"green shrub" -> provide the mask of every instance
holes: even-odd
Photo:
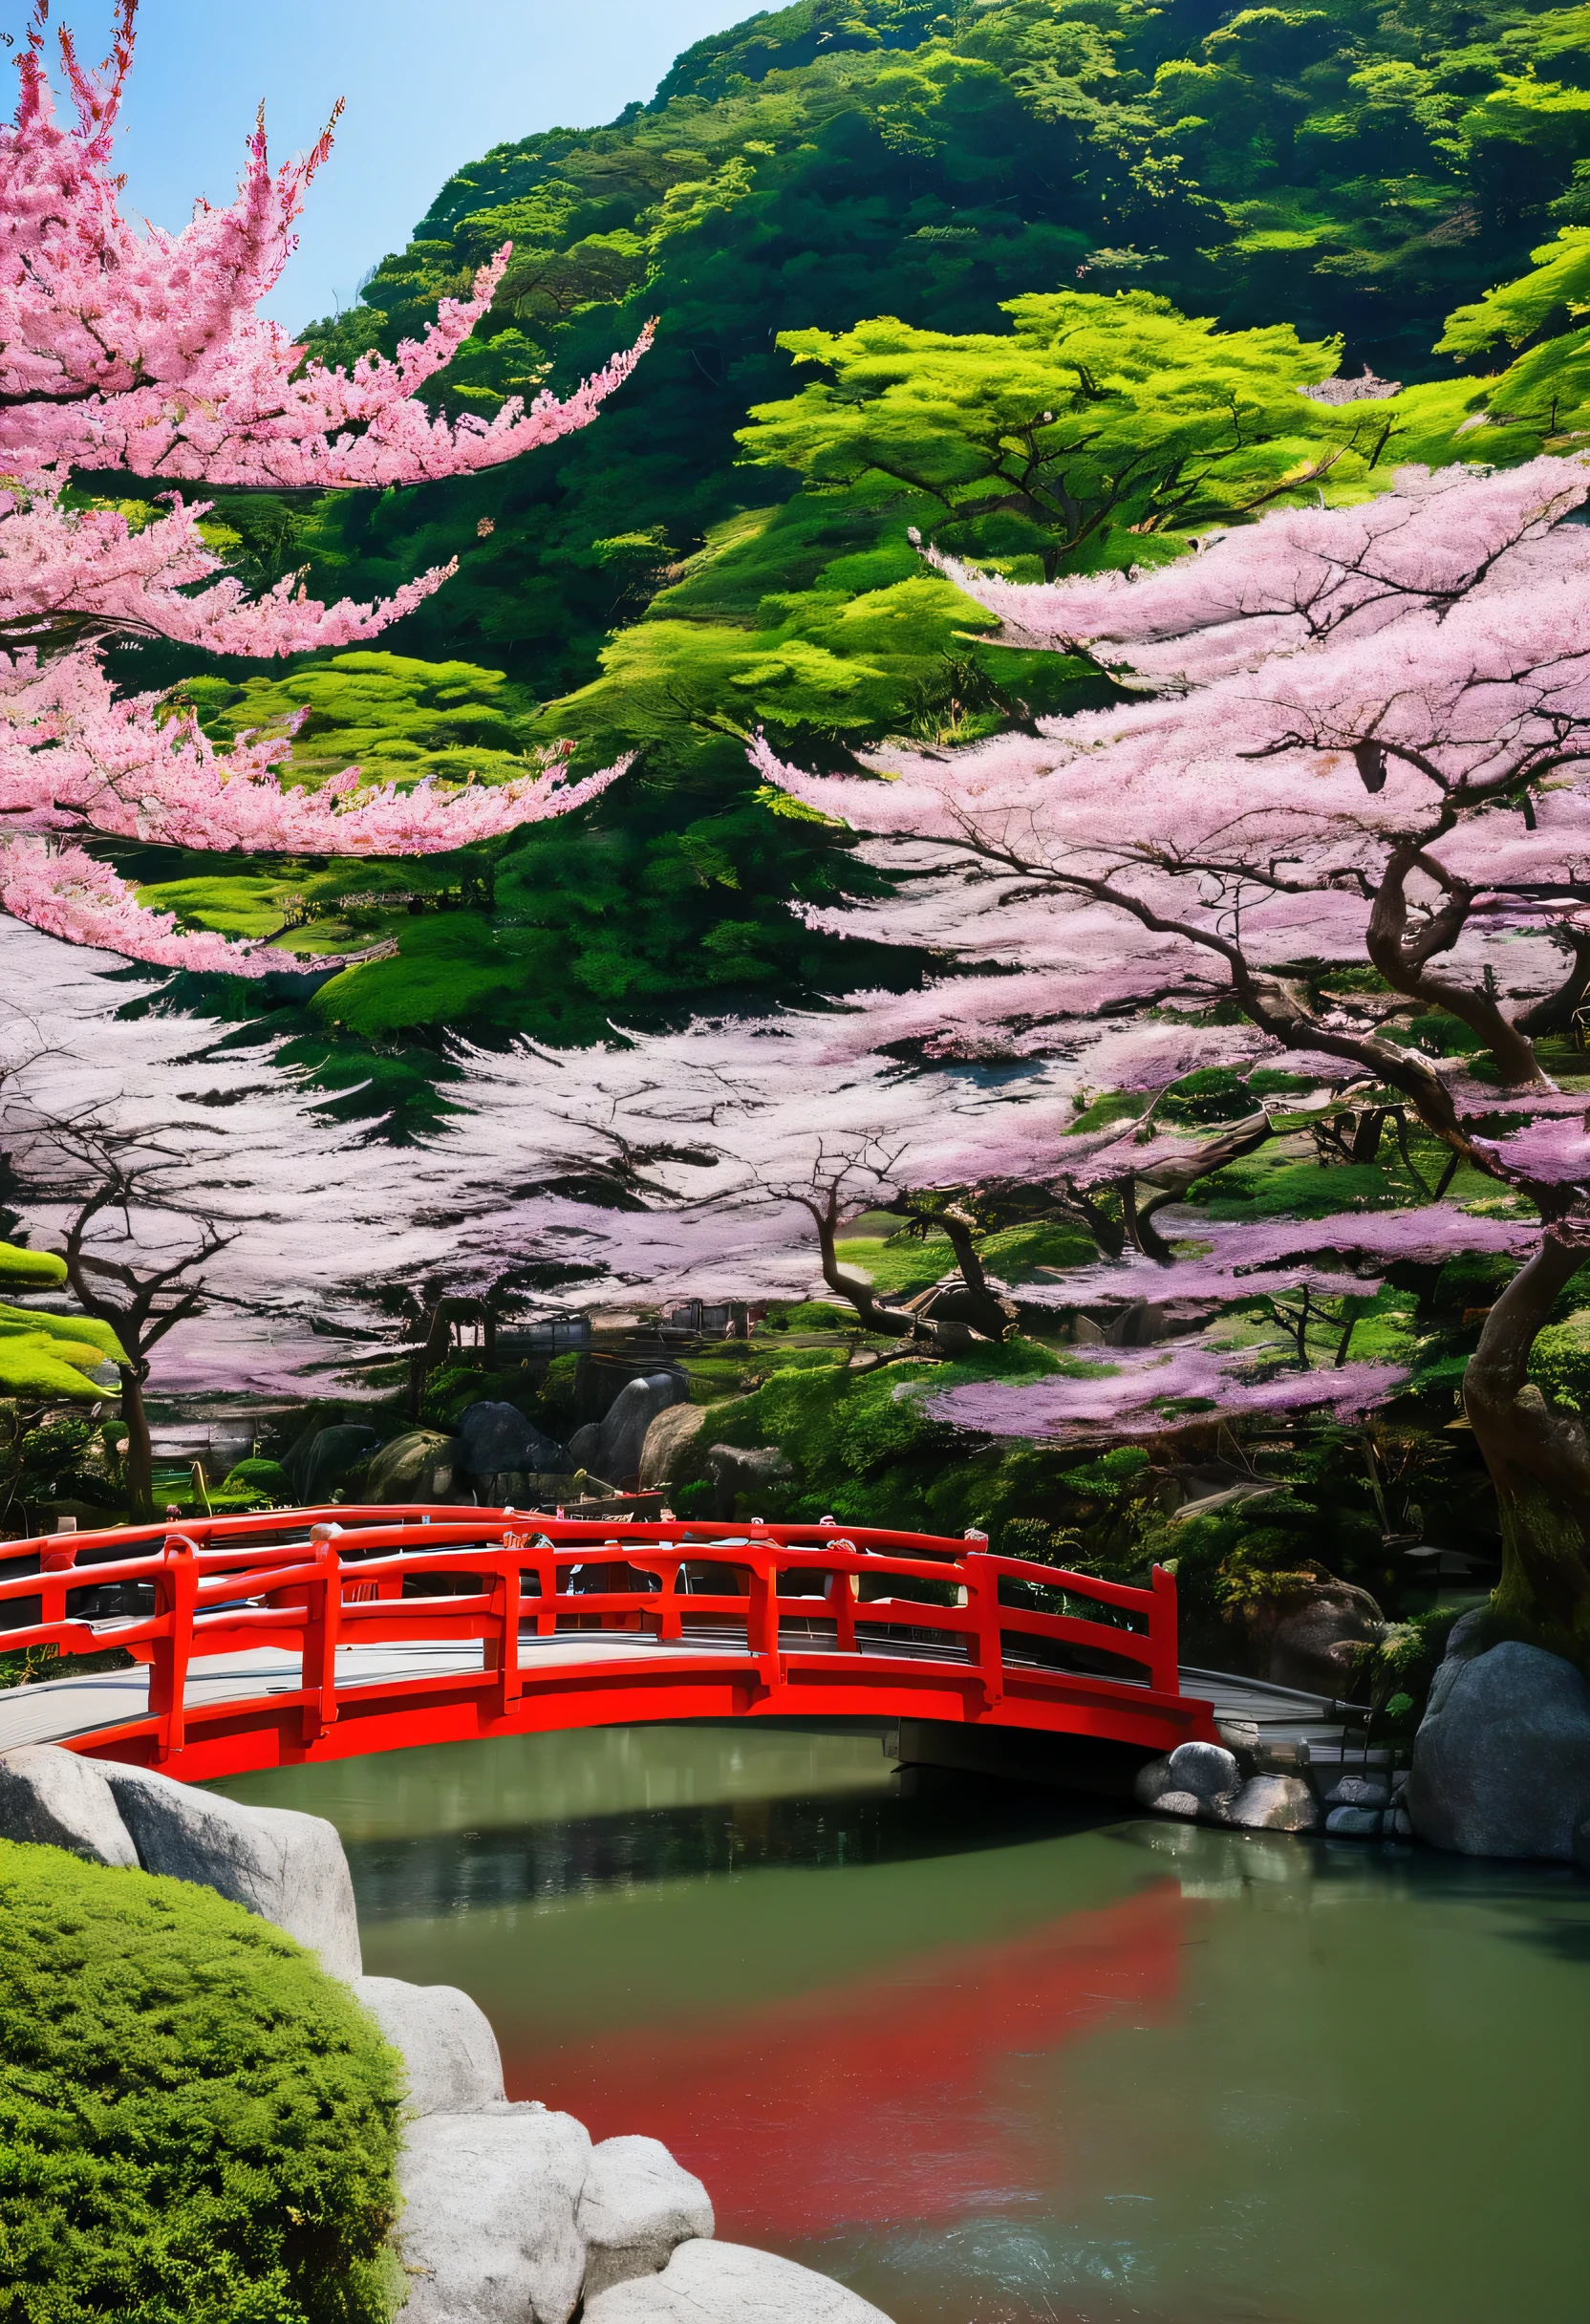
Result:
[[[391,2313],[395,2289],[384,2237],[392,2214],[399,2098],[398,2063],[349,1992],[274,1926],[201,1887],[84,1862],[59,1850],[0,1841],[0,2317],[7,2324],[74,2324],[101,2316],[120,2324],[377,2324]]]
[[[249,1457],[236,1464],[225,1478],[221,1490],[225,1495],[252,1494],[290,1506],[295,1498],[293,1489],[286,1472],[278,1462],[263,1457]]]
[[[1539,1332],[1530,1355],[1528,1373],[1554,1404],[1581,1412],[1590,1401],[1590,1308],[1581,1308],[1560,1323],[1548,1325]]]

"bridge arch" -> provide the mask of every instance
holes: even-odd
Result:
[[[0,1703],[0,1743],[43,1739],[193,1781],[431,1743],[599,1725],[732,1718],[930,1723],[1008,1739],[1077,1736],[1153,1754],[1216,1735],[1212,1703],[1180,1688],[1174,1578],[1157,1567],[1147,1590],[991,1554],[983,1541],[841,1526],[588,1518],[418,1504],[283,1511],[6,1543],[0,1582],[0,1649],[54,1646],[63,1678]],[[113,1646],[130,1650],[138,1671],[73,1678],[72,1663]]]

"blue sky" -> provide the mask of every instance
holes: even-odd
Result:
[[[230,197],[247,127],[263,97],[274,153],[285,154],[312,143],[340,95],[348,99],[334,153],[316,181],[300,228],[301,244],[267,311],[295,326],[349,302],[369,268],[404,242],[440,184],[456,168],[496,143],[555,125],[589,126],[611,119],[632,98],[648,98],[677,51],[755,12],[758,0],[141,0],[138,54],[124,114],[120,153],[129,213],[173,228],[185,223],[195,196]],[[54,20],[72,25],[86,57],[104,54],[110,0],[54,0]],[[30,16],[29,0],[0,0],[0,28],[16,36]]]

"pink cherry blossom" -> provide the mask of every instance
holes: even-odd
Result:
[[[367,785],[354,766],[315,790],[281,782],[291,735],[215,750],[189,715],[151,695],[116,699],[97,656],[111,633],[151,635],[220,653],[270,656],[339,647],[372,636],[414,610],[455,570],[438,566],[375,604],[312,602],[296,574],[251,601],[203,536],[207,503],[180,497],[140,527],[116,510],[73,508],[62,496],[73,467],[123,468],[144,477],[290,489],[398,484],[491,466],[588,424],[643,353],[651,333],[562,403],[548,394],[449,424],[417,398],[488,312],[509,252],[479,270],[469,297],[446,300],[422,338],[338,371],[312,362],[257,310],[293,247],[290,228],[328,144],[272,170],[261,122],[249,140],[238,198],[225,208],[201,204],[183,233],[137,232],[121,214],[112,140],[132,50],[134,0],[118,0],[112,55],[97,74],[80,67],[69,32],[60,41],[73,118],[58,120],[45,72],[42,3],[22,47],[18,112],[0,135],[0,852],[17,832],[94,832],[202,850],[402,856],[491,839],[598,796],[621,767],[570,785],[559,752],[531,759],[522,777],[495,785]],[[260,949],[180,931],[108,873],[97,879],[80,850],[25,850],[0,866],[0,887],[20,917],[78,941],[118,944],[145,961],[261,973]]]
[[[1312,1370],[1258,1370],[1247,1350],[1241,1356],[1205,1344],[1183,1342],[1169,1349],[1109,1350],[1107,1357],[1075,1361],[1075,1368],[1033,1382],[979,1381],[927,1396],[926,1408],[935,1417],[978,1433],[1056,1441],[1108,1434],[1134,1436],[1241,1414],[1326,1409],[1339,1415],[1360,1412],[1386,1399],[1407,1375],[1394,1366],[1366,1363]]]
[[[78,945],[93,946],[161,966],[257,978],[291,962],[269,946],[232,941],[208,932],[181,930],[174,915],[153,913],[139,905],[132,886],[77,847],[52,847],[34,842],[11,845],[0,852],[0,907],[34,928]],[[341,966],[340,958],[317,958],[316,966]]]
[[[56,469],[28,487],[0,492],[0,637],[48,648],[59,634],[75,638],[113,632],[164,637],[213,652],[263,656],[342,647],[376,635],[416,609],[457,570],[456,561],[430,570],[381,602],[325,605],[310,600],[298,576],[287,576],[262,598],[252,602],[204,538],[199,525],[209,504],[185,505],[174,494],[170,509],[136,530],[118,511],[62,506],[63,473]]]

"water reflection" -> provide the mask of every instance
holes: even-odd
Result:
[[[741,1730],[635,1730],[414,1753],[226,1787],[333,1816],[348,1840],[373,1970],[464,1985],[494,2017],[513,2091],[575,2110],[599,2136],[642,2128],[665,2139],[712,2186],[723,2234],[770,2243],[845,2278],[904,2324],[1487,2324],[1520,2312],[1534,2324],[1579,2324],[1583,2306],[1579,2161],[1590,2121],[1582,2062],[1590,2031],[1590,1883],[1548,1870],[1471,1863],[1419,1850],[1233,1835],[1097,1813],[1049,1796],[951,1781],[899,1800],[874,1736],[820,1737]]]

